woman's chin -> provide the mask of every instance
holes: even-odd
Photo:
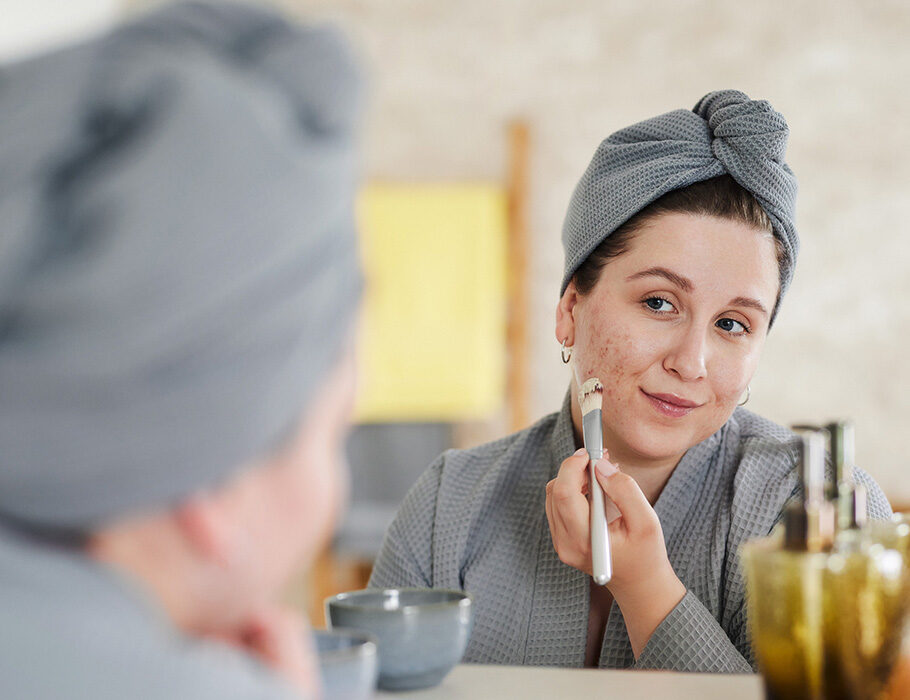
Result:
[[[692,446],[697,443],[691,441],[695,439],[690,431],[685,431],[678,429],[658,428],[641,432],[629,441],[629,448],[643,460],[653,462],[664,462],[679,459]]]

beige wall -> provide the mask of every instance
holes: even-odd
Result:
[[[804,244],[797,274],[752,387],[751,408],[782,423],[852,416],[858,424],[858,458],[894,499],[910,504],[910,482],[903,438],[910,419],[910,365],[905,348],[910,342],[910,230],[904,214],[910,210],[910,96],[910,6],[902,0],[830,1],[557,0],[283,0],[279,3],[300,15],[339,20],[359,46],[370,68],[372,91],[365,135],[366,173],[372,177],[431,178],[499,178],[504,171],[504,123],[515,114],[529,119],[534,133],[531,217],[533,281],[532,333],[534,371],[533,416],[557,409],[567,382],[553,334],[553,311],[563,264],[558,234],[570,192],[601,138],[617,128],[659,112],[692,105],[707,90],[734,87],[770,101],[788,117],[792,132],[789,159],[801,182],[798,223]],[[123,0],[122,6],[143,7],[155,0]]]
[[[121,3],[117,0],[22,0],[0,0],[0,61],[14,60],[90,33],[98,31],[111,24],[121,13]]]
[[[529,118],[534,134],[532,186],[534,416],[557,409],[567,382],[553,331],[554,306],[563,267],[559,233],[569,194],[600,140],[614,129],[663,111],[692,105],[706,91],[731,86],[768,100],[788,117],[792,132],[789,159],[801,183],[798,220],[803,246],[797,274],[752,387],[751,408],[782,423],[852,416],[858,424],[858,458],[894,499],[910,503],[910,463],[905,446],[910,424],[910,236],[910,96],[910,5],[904,2],[797,2],[785,0],[738,2],[575,0],[285,0],[282,4],[304,15],[339,19],[359,45],[371,68],[372,92],[366,132],[366,167],[368,175],[413,178],[494,178],[502,175],[504,158],[503,123],[514,114]]]

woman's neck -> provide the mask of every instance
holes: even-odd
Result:
[[[611,438],[609,429],[604,426],[604,446],[608,453],[610,461],[636,481],[649,502],[653,506],[683,455],[682,454],[663,459],[650,459],[623,448],[619,441]],[[582,417],[580,407],[577,401],[571,401],[571,413],[576,447],[583,447]]]

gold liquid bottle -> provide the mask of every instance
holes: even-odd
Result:
[[[866,493],[864,487],[854,481],[854,431],[851,422],[841,421],[826,425],[834,470],[834,480],[829,485],[828,497],[836,501],[838,530],[833,553],[829,560],[824,582],[824,624],[825,640],[824,681],[825,697],[834,700],[881,700],[899,656],[906,596],[905,587],[906,568],[900,553],[887,538],[878,535],[873,523],[866,524]]]
[[[855,618],[844,610],[843,598],[849,585],[845,578],[854,577],[853,570],[862,565],[862,552],[864,545],[861,528],[866,519],[865,488],[855,483],[853,475],[854,457],[854,425],[847,421],[834,421],[825,426],[833,469],[832,477],[826,485],[826,499],[836,505],[836,531],[834,551],[843,556],[833,556],[829,559],[823,582],[824,634],[824,696],[830,700],[849,700],[851,696],[844,657],[846,650],[842,637],[852,632],[848,629]]]
[[[799,445],[799,477],[802,488],[802,498],[784,510],[782,539],[772,537],[750,543],[742,549],[747,581],[750,634],[757,662],[764,678],[766,698],[770,700],[826,700],[825,679],[824,586],[829,555],[834,533],[835,509],[825,498],[825,435],[815,430],[803,432]]]
[[[750,543],[742,549],[748,588],[749,621],[755,656],[765,680],[766,699],[773,700],[885,700],[889,682],[900,655],[901,631],[910,612],[910,583],[907,554],[910,540],[910,522],[896,518],[890,522],[865,522],[865,490],[853,480],[853,429],[848,422],[830,423],[824,432],[802,425],[799,466],[803,498],[785,509],[782,535]],[[830,441],[834,476],[826,482],[824,464],[825,436]],[[902,677],[891,681],[891,692],[900,692]]]

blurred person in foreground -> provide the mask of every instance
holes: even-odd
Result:
[[[270,12],[237,5],[202,2],[172,5],[93,40],[0,68],[0,630],[0,696],[7,698],[288,698],[320,695],[317,666],[304,620],[275,602],[283,585],[326,541],[346,491],[341,449],[354,388],[350,337],[361,290],[353,217],[355,186],[354,128],[360,90],[358,73],[342,40],[329,30],[297,27]]]
[[[798,243],[795,221],[796,180],[784,157],[789,131],[785,119],[767,103],[731,89],[703,96],[692,110],[678,109],[624,128],[603,140],[572,195],[563,229],[566,267],[556,311],[555,334],[564,363],[571,359],[575,372],[561,410],[525,430],[471,450],[448,451],[431,466],[408,495],[387,534],[372,575],[372,585],[463,588],[476,596],[475,624],[466,659],[490,663],[751,673],[754,661],[748,638],[743,577],[737,554],[741,542],[770,533],[788,500],[797,496],[795,434],[743,408],[770,328],[794,273]],[[593,376],[603,381],[604,458],[595,465],[598,482],[619,511],[609,526],[614,576],[604,588],[591,583],[589,461],[583,446],[578,387]],[[869,489],[869,516],[882,519],[892,512],[884,494],[867,473],[857,469],[855,478]]]

